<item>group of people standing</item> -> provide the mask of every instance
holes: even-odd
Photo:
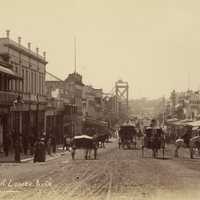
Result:
[[[50,156],[52,152],[55,153],[56,151],[56,140],[54,136],[52,135],[45,135],[47,134],[43,131],[40,132],[40,136],[38,137],[31,133],[29,135],[27,134],[21,134],[16,132],[16,130],[11,130],[11,131],[4,135],[3,142],[3,151],[6,157],[7,157],[11,154],[18,152],[18,154],[30,155],[34,155],[34,159],[36,157],[35,161],[37,161],[38,153],[39,152],[43,152],[49,154]]]
[[[55,137],[50,136],[46,136],[46,135],[44,132],[43,135],[35,141],[34,146],[34,162],[45,162],[46,158],[46,152],[49,155],[51,155],[52,151],[54,154],[56,151],[56,142]]]

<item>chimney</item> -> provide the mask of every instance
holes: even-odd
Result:
[[[45,61],[46,59],[46,52],[44,50],[43,55]]]
[[[10,34],[10,30],[6,30],[6,36],[9,40]]]
[[[39,53],[39,48],[37,46],[36,50],[37,56]]]
[[[32,43],[28,42],[28,49],[31,50],[31,44]]]
[[[21,37],[18,37],[18,44],[21,45]]]

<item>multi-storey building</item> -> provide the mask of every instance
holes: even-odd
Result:
[[[27,48],[21,44],[21,37],[18,38],[18,42],[16,42],[9,37],[9,31],[6,32],[6,37],[0,39],[0,59],[5,65],[9,66],[12,71],[15,77],[21,77],[10,79],[8,83],[5,80],[6,87],[13,93],[17,96],[10,107],[9,111],[10,115],[10,126],[9,130],[12,130],[22,136],[22,142],[27,144],[28,139],[29,137],[34,138],[38,137],[40,133],[44,127],[44,117],[46,101],[45,94],[45,78],[46,66],[47,62],[45,58],[45,53],[44,51],[43,56],[39,55],[39,48],[36,48],[36,52],[31,50],[31,43],[29,43]]]
[[[23,81],[22,80],[11,68],[11,65],[9,65],[3,62],[3,61],[0,57],[0,151],[3,151],[3,146],[4,148],[7,142],[6,143],[6,139],[9,131],[9,127],[10,109],[12,105],[13,107],[13,103],[17,98],[17,94],[12,91],[11,92],[10,85],[13,80]]]
[[[90,117],[97,120],[98,119],[103,119],[103,93],[102,89],[96,89],[91,86],[87,86],[86,84],[83,89],[83,116],[86,117]]]
[[[63,82],[62,80],[46,81],[46,93],[49,98],[48,102],[50,102],[50,99],[53,97],[54,100],[61,103],[63,106],[62,110],[60,105],[54,108],[54,112],[53,113],[52,109],[48,109],[46,112],[47,123],[50,124],[51,119],[55,122],[58,117],[59,117],[62,122],[61,128],[64,130],[57,131],[57,134],[61,135],[61,131],[63,134],[74,135],[80,134],[82,131],[82,93],[84,84],[82,82],[82,76],[75,72],[73,73],[68,75],[68,77]]]

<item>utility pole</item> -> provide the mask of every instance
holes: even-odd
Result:
[[[76,37],[74,37],[74,71],[76,74],[77,66],[77,61],[76,63],[77,55],[76,42]]]

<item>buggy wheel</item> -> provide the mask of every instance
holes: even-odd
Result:
[[[190,158],[193,159],[194,158],[193,155],[193,149],[191,149],[190,152]]]
[[[86,150],[85,153],[85,160],[88,160],[88,156],[89,158],[88,154],[88,150]]]
[[[142,146],[142,158],[144,158],[144,146]]]
[[[137,148],[137,142],[135,140],[135,144],[134,145],[136,150]]]
[[[153,158],[156,158],[156,149],[152,149]]]
[[[75,150],[73,148],[71,154],[73,160],[75,160]]]
[[[164,161],[165,155],[165,148],[162,148],[163,159]]]
[[[94,149],[94,158],[96,161],[97,155],[97,149]]]

